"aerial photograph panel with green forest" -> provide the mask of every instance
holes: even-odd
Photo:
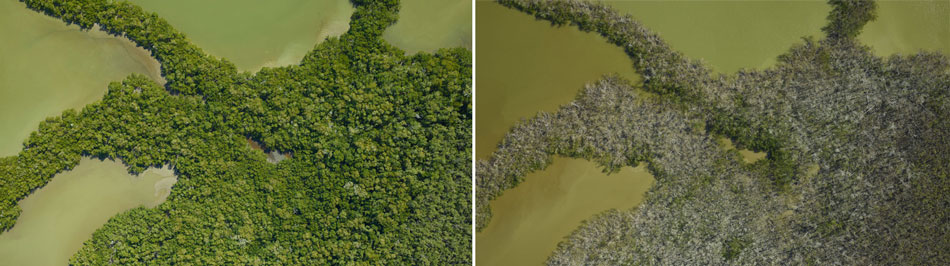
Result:
[[[470,1],[401,0],[302,1],[0,0],[0,265],[472,265],[472,59]],[[442,10],[456,16],[433,27],[415,27]]]

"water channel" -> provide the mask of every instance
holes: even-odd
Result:
[[[877,18],[865,26],[858,39],[867,45],[871,46],[876,55],[885,57],[894,54],[901,54],[906,55],[916,53],[920,51],[939,52],[950,56],[950,1],[942,0],[934,0],[932,1],[878,1]]]
[[[67,109],[79,109],[103,97],[110,82],[120,81],[132,73],[145,74],[157,81],[161,81],[159,63],[150,57],[150,53],[136,46],[126,39],[113,37],[99,30],[82,31],[76,26],[67,26],[64,22],[27,9],[25,5],[15,0],[0,0],[0,89],[0,156],[14,155],[20,151],[23,142],[46,117],[57,116]]]
[[[177,179],[170,168],[151,168],[136,177],[128,173],[124,164],[114,161],[102,161],[84,157],[74,169],[58,174],[45,186],[37,190],[19,202],[22,212],[15,224],[9,231],[0,234],[0,265],[66,265],[70,256],[79,250],[83,242],[91,237],[93,232],[113,216],[123,211],[141,206],[153,207],[165,201]]]
[[[402,0],[398,21],[384,32],[383,38],[392,44],[410,53],[414,53],[422,51],[433,52],[441,48],[462,47],[472,49],[472,5],[471,0]]]
[[[617,11],[628,14],[665,40],[673,49],[681,52],[691,58],[704,60],[716,73],[731,74],[743,68],[760,70],[775,64],[777,56],[786,52],[794,43],[801,43],[801,38],[805,36],[820,38],[823,34],[820,29],[825,25],[830,6],[823,1],[714,1],[603,1]]]
[[[352,4],[347,0],[330,0],[320,1],[298,0],[285,0],[264,2],[251,0],[206,0],[200,1],[178,0],[132,0],[131,2],[159,15],[206,52],[214,56],[225,58],[235,64],[241,71],[256,71],[262,67],[274,67],[298,64],[305,55],[328,36],[337,36],[346,32],[353,9]]]
[[[525,181],[491,202],[493,217],[490,223],[476,235],[476,260],[479,265],[541,265],[563,238],[567,236],[585,220],[598,213],[611,209],[628,209],[637,206],[643,199],[644,193],[652,186],[654,179],[643,164],[635,168],[623,167],[620,172],[608,175],[603,173],[601,168],[592,162],[581,159],[555,158],[554,163],[544,170],[527,175]]]
[[[606,74],[617,73],[631,80],[638,80],[631,62],[621,48],[612,45],[599,35],[579,31],[576,27],[551,27],[549,22],[537,20],[532,16],[502,6],[496,3],[479,1],[476,5],[477,36],[477,48],[476,59],[478,71],[476,77],[476,159],[485,159],[491,154],[508,129],[523,119],[531,118],[540,111],[554,112],[560,106],[573,100],[585,84],[596,81]]]

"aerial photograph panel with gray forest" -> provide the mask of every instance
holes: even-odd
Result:
[[[476,265],[950,265],[950,32],[950,1],[882,1],[858,0],[798,1],[590,1],[501,0],[476,2],[476,219]]]

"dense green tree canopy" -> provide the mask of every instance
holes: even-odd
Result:
[[[105,98],[78,111],[69,110],[40,124],[17,156],[0,158],[0,231],[11,228],[20,211],[16,202],[43,185],[56,173],[74,168],[82,156],[121,159],[134,174],[150,166],[172,164],[179,178],[166,202],[152,209],[138,208],[119,214],[97,231],[70,262],[81,265],[155,265],[159,264],[222,265],[424,264],[445,265],[470,263],[471,219],[471,53],[461,47],[410,56],[381,40],[381,32],[397,20],[399,1],[352,1],[356,9],[348,32],[320,43],[296,66],[263,69],[257,73],[239,73],[229,61],[209,56],[161,18],[129,3],[104,0],[23,0],[27,7],[86,29],[96,26],[114,35],[126,37],[147,50],[161,63],[165,88],[142,76],[132,75],[120,83],[111,84]],[[264,154],[249,147],[245,139],[253,139],[272,149],[293,154],[293,159],[267,164]]]

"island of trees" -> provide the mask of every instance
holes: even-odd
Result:
[[[151,166],[172,165],[179,179],[166,202],[154,208],[137,208],[115,216],[91,237],[69,263],[79,265],[343,265],[451,265],[471,263],[471,53],[463,47],[409,55],[381,40],[382,31],[398,19],[399,1],[355,0],[349,31],[318,44],[299,65],[264,69],[255,74],[238,72],[233,63],[207,55],[162,18],[128,2],[104,0],[23,0],[27,7],[86,29],[95,27],[130,40],[150,52],[161,64],[164,87],[138,74],[111,84],[104,98],[77,111],[70,110],[41,123],[18,155],[0,159],[0,233],[12,227],[20,212],[16,202],[47,183],[57,173],[71,169],[85,156],[125,161],[133,174]],[[247,145],[247,138],[282,153],[292,153],[294,158],[267,164],[264,154]]]
[[[675,51],[659,37],[627,15],[622,15],[602,4],[572,1],[500,0],[500,4],[525,12],[556,25],[571,25],[598,33],[626,51],[644,82],[636,84],[613,75],[587,85],[574,101],[551,113],[542,113],[512,128],[490,158],[476,163],[476,226],[483,229],[491,218],[489,201],[522,182],[527,173],[545,168],[555,155],[595,160],[609,172],[644,161],[657,180],[640,206],[627,210],[613,210],[592,217],[560,244],[548,260],[548,265],[685,265],[760,264],[803,265],[940,265],[950,263],[950,136],[950,59],[947,55],[924,52],[880,58],[855,39],[864,25],[875,18],[875,2],[829,0],[833,8],[821,39],[805,38],[780,57],[777,65],[762,71],[743,70],[733,75],[713,76],[706,66]],[[736,153],[718,148],[716,137],[728,137],[740,146],[768,153],[767,159],[745,165]],[[641,97],[635,90],[643,90],[656,97]]]

